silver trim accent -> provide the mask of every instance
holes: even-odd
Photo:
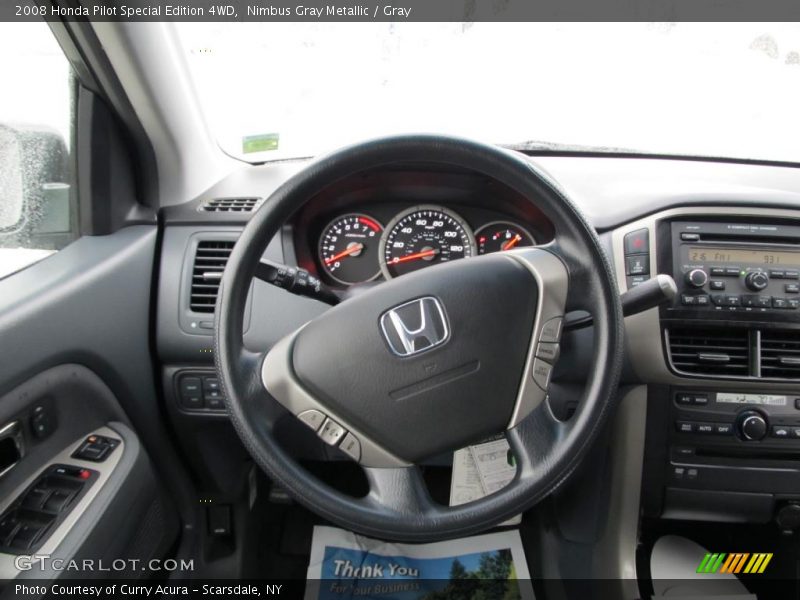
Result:
[[[361,458],[359,462],[362,466],[383,468],[394,467],[406,467],[411,465],[395,456],[325,406],[304,388],[294,374],[291,359],[295,340],[302,328],[279,340],[267,354],[262,364],[261,373],[262,383],[270,395],[293,414],[298,415],[308,410],[318,410],[353,434],[358,440],[361,447]]]
[[[404,357],[415,355],[432,349],[444,343],[449,339],[450,333],[445,312],[439,300],[431,295],[409,301],[388,310],[381,315],[380,324],[384,337],[392,352],[397,356]],[[419,304],[420,326],[416,329],[410,329],[402,319],[399,311],[403,308]],[[396,348],[387,327],[390,324],[403,348]],[[416,349],[416,342],[419,337],[424,337],[430,344],[420,349]],[[438,318],[438,323],[442,329],[441,337],[439,336],[434,319]]]
[[[106,483],[125,452],[125,444],[123,436],[109,427],[101,427],[82,436],[48,461],[20,485],[7,497],[0,499],[0,513],[4,512],[28,486],[32,484],[46,468],[53,464],[63,464],[98,471],[98,476],[95,482],[78,502],[67,516],[50,535],[36,555],[54,555],[60,545]],[[99,463],[77,459],[71,456],[89,435],[98,435],[119,439],[120,443],[104,462]],[[0,579],[14,579],[19,572],[14,563],[16,555],[0,552]]]
[[[562,318],[564,314],[568,285],[568,272],[563,262],[551,252],[535,247],[526,247],[503,252],[502,255],[525,266],[533,275],[539,288],[539,300],[533,325],[528,353],[515,407],[507,428],[511,429],[516,425],[546,399],[547,392],[538,386],[532,375],[534,363],[537,359],[536,354],[543,325],[555,318]]]
[[[637,376],[644,382],[680,385],[710,385],[722,388],[753,389],[789,389],[798,387],[787,381],[773,381],[766,379],[730,379],[722,377],[700,376],[678,376],[669,370],[661,336],[659,309],[654,308],[647,311],[626,317],[625,326],[628,355]],[[624,254],[624,235],[639,229],[647,228],[649,232],[650,277],[657,275],[656,258],[656,223],[664,218],[704,217],[712,220],[727,216],[762,218],[767,217],[800,219],[800,212],[788,209],[773,209],[748,206],[736,207],[713,207],[690,207],[670,209],[653,214],[613,230],[611,234],[612,250],[615,272],[620,293],[627,291]]]

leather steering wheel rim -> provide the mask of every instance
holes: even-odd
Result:
[[[219,290],[216,310],[215,361],[223,386],[229,416],[243,443],[258,465],[302,504],[333,523],[364,534],[389,539],[420,542],[462,536],[482,531],[530,508],[561,485],[585,456],[613,409],[622,364],[623,348],[623,318],[613,271],[597,235],[578,209],[544,172],[521,154],[458,138],[422,135],[386,138],[355,145],[320,158],[287,181],[265,201],[246,226],[230,256]],[[245,349],[243,335],[244,311],[250,284],[266,246],[299,207],[332,183],[365,170],[411,162],[466,169],[504,183],[538,206],[555,227],[555,240],[543,249],[563,262],[569,281],[565,311],[585,310],[594,316],[594,351],[578,411],[567,423],[556,420],[545,401],[505,433],[517,460],[517,475],[506,488],[476,501],[453,507],[439,506],[429,498],[418,467],[365,468],[371,491],[362,499],[341,493],[309,473],[284,450],[276,440],[275,425],[286,412],[265,388],[261,375],[265,353]]]

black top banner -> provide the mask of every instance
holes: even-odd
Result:
[[[598,22],[621,21],[800,21],[800,1],[796,0],[382,0],[300,0],[294,1],[272,0],[103,0],[0,0],[0,21],[75,20],[130,22],[145,21],[188,22],[197,21],[236,22],[372,22],[510,22],[591,21]]]

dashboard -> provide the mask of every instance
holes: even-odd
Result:
[[[518,196],[514,191],[474,174],[438,173],[416,170],[403,170],[362,175],[342,182],[312,199],[293,220],[292,235],[298,264],[334,287],[342,288],[398,277],[410,272],[442,263],[515,248],[549,243],[553,237],[552,225],[536,206]]]
[[[680,291],[674,303],[625,318],[627,350],[618,412],[621,459],[632,463],[619,490],[641,490],[644,515],[655,517],[766,522],[790,502],[800,501],[800,299],[800,169],[783,166],[644,158],[552,155],[531,158],[560,185],[594,227],[613,264],[620,294],[658,274],[672,275]],[[478,174],[413,165],[349,176],[313,194],[268,246],[264,258],[305,269],[338,289],[365,287],[422,268],[524,245],[547,245],[557,237],[553,225],[533,200]],[[213,364],[212,344],[215,279],[203,279],[208,270],[220,270],[257,204],[308,163],[300,161],[242,168],[210,188],[194,201],[165,209],[159,263],[156,339],[166,405],[188,455],[198,455],[198,468],[222,479],[227,470],[208,467],[210,448],[237,447],[234,440],[214,445],[208,441],[227,425]],[[244,341],[253,350],[268,348],[329,308],[320,303],[254,280],[245,316]],[[552,402],[581,380],[593,342],[591,327],[566,332],[553,379]],[[331,450],[301,429],[287,430],[284,440],[300,458],[329,459]],[[200,398],[183,393],[193,385],[204,390]]]

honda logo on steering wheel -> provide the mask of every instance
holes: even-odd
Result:
[[[435,297],[425,297],[410,301],[387,311],[381,316],[380,323],[384,336],[392,351],[399,356],[411,356],[433,348],[444,343],[449,338],[449,330],[444,310],[440,302]]]

